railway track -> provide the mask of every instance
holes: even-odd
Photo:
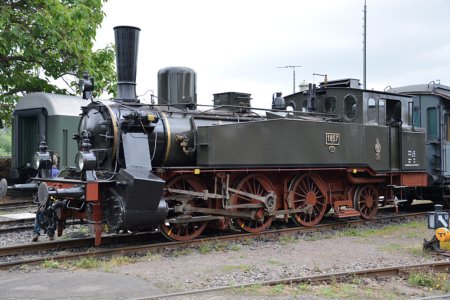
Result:
[[[205,243],[221,241],[233,241],[257,238],[269,238],[281,235],[323,231],[367,224],[385,223],[394,220],[398,220],[399,215],[391,215],[389,216],[381,216],[371,221],[361,219],[321,224],[315,227],[295,227],[269,230],[256,234],[242,233],[202,238],[184,242],[155,241],[155,234],[141,233],[143,234],[116,236],[118,235],[104,236],[101,240],[106,244],[101,248],[92,248],[94,242],[94,238],[84,238],[65,240],[58,240],[50,242],[44,242],[0,248],[0,269],[6,269],[25,264],[38,264],[50,259],[55,261],[77,259],[85,257],[106,257],[114,255],[128,255],[151,252],[162,249],[188,247],[189,246],[197,246]],[[425,216],[427,212],[416,212],[400,215],[404,219],[411,219]],[[113,246],[118,243],[135,242],[138,240],[146,241],[145,244],[132,246]],[[57,252],[74,248],[85,248],[85,251],[78,251],[75,253],[63,253],[58,254]],[[148,240],[154,240],[150,244]]]
[[[0,220],[0,234],[3,233],[10,232],[27,230],[31,230],[34,226],[35,218],[33,217],[31,218],[12,219],[4,220]],[[72,221],[65,223],[68,225],[81,224],[81,222],[77,221],[73,222]]]
[[[32,229],[34,225],[34,218],[25,218],[21,219],[0,220],[0,234],[8,232],[27,230]]]
[[[11,201],[13,202],[8,202],[0,203],[0,211],[7,211],[21,209],[34,207],[38,206],[31,201]]]
[[[162,299],[184,297],[195,297],[195,295],[210,293],[215,296],[218,292],[255,286],[293,285],[292,284],[310,283],[339,282],[344,282],[356,277],[365,277],[369,278],[401,276],[412,272],[435,271],[433,272],[444,271],[448,272],[450,268],[450,261],[443,261],[441,262],[436,262],[420,264],[405,265],[356,271],[333,273],[317,275],[293,277],[281,279],[234,285],[195,290],[166,294],[153,295],[146,297],[138,298],[134,300],[155,299]]]

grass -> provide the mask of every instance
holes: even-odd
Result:
[[[285,245],[298,242],[298,239],[294,236],[296,235],[291,235],[287,234],[289,235],[282,235],[278,237],[278,240],[280,244]]]
[[[48,260],[46,260],[42,263],[42,267],[49,269],[55,269],[59,267],[59,266],[58,262],[57,262],[52,259]]]
[[[418,246],[414,247],[408,248],[408,252],[413,255],[416,256],[428,258],[432,257],[432,254],[430,252],[426,251],[424,251],[422,246]]]
[[[249,265],[226,265],[222,267],[222,269],[223,271],[229,273],[236,271],[244,272],[248,272],[254,269],[254,267]]]
[[[137,260],[135,258],[127,256],[114,256],[110,258],[104,258],[86,257],[76,260],[71,260],[67,261],[59,262],[52,260],[47,260],[43,262],[42,266],[46,268],[54,268],[77,269],[83,269],[87,270],[92,269],[102,269],[108,273],[114,267],[133,263]]]
[[[274,259],[269,259],[267,262],[272,265],[277,266],[284,266],[285,264],[284,262]]]
[[[286,297],[290,299],[293,298],[301,297],[305,299],[311,298],[332,299],[367,299],[386,300],[403,299],[405,296],[394,291],[389,291],[377,290],[369,287],[363,286],[355,282],[345,283],[341,283],[334,281],[329,284],[311,285],[307,283],[293,284],[281,284],[269,286],[259,284],[243,287],[235,288],[232,292],[235,298],[239,295],[244,296],[241,298],[252,297],[259,297],[263,296],[271,298],[272,297]],[[355,279],[358,283],[360,281]]]
[[[73,266],[80,269],[92,269],[100,267],[101,263],[100,260],[97,259],[93,257],[84,257],[86,258],[82,258],[73,262]]]
[[[360,228],[356,227],[347,228],[336,233],[335,237],[356,237],[369,238],[373,236],[377,236],[390,237],[399,235],[410,238],[413,238],[421,236],[421,232],[418,231],[427,228],[423,221],[416,220],[407,223],[392,225],[387,225],[382,227],[376,228]]]
[[[450,292],[450,281],[449,274],[443,273],[421,272],[419,273],[413,273],[409,275],[407,280],[409,284],[416,286],[428,288],[430,291],[435,290],[442,291],[446,293]]]
[[[379,250],[390,253],[394,253],[400,251],[404,249],[404,245],[403,245],[396,243],[389,243],[387,244],[380,247],[379,246]]]
[[[255,285],[250,285],[248,286],[235,288],[234,291],[236,292],[248,294],[258,294],[259,292],[263,287],[261,284],[253,284]]]
[[[183,249],[178,249],[174,251],[173,251],[172,255],[174,256],[172,257],[177,257],[189,255],[193,253],[193,250],[189,248],[181,248]]]
[[[153,251],[148,251],[144,257],[143,258],[144,261],[153,261],[160,260],[162,257],[162,255],[157,253],[151,252]]]
[[[205,254],[210,253],[214,251],[220,252],[227,251],[239,251],[242,247],[242,245],[237,243],[223,242],[215,241],[217,242],[211,242],[201,243],[199,247],[198,246],[198,250],[201,254]]]
[[[135,260],[127,256],[113,256],[109,261],[107,260],[102,261],[101,264],[102,267],[104,271],[109,272],[110,272],[113,267],[115,267],[132,263]]]

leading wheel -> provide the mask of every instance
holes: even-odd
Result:
[[[171,223],[169,221],[165,221],[160,227],[162,234],[169,239],[177,241],[185,241],[193,239],[199,236],[205,229],[207,225],[207,221]],[[182,175],[172,179],[166,184],[166,188],[178,189],[188,191],[202,192],[207,189],[206,185],[197,177],[192,175]],[[169,215],[167,219],[183,220],[183,218],[187,220],[191,218],[200,215],[195,213],[187,215],[174,212],[175,208],[180,205],[183,205],[183,200],[172,200],[168,199],[167,203],[169,210]],[[210,202],[198,198],[194,198],[190,200],[185,200],[187,204],[196,207],[208,208]],[[166,191],[164,197],[174,196],[170,192]]]
[[[294,222],[298,225],[302,225],[308,227],[316,225],[322,219],[328,209],[326,193],[326,188],[320,176],[316,174],[310,174],[308,173],[294,179],[289,188],[289,193],[290,197],[293,197],[293,209],[303,209],[302,212],[292,214],[291,216]]]
[[[237,208],[238,211],[249,212],[254,212],[254,218],[235,218],[234,220],[241,229],[250,233],[259,233],[266,229],[272,224],[273,216],[266,215],[264,207],[260,208]],[[259,174],[251,174],[241,179],[235,188],[236,189],[243,192],[263,197],[274,191],[273,185],[266,176]],[[232,205],[261,204],[261,201],[254,199],[248,196],[246,196],[235,193],[231,197],[230,201]]]
[[[378,207],[379,192],[375,186],[371,185],[364,185],[358,187],[355,194],[354,199],[354,203],[355,207],[360,213],[362,218],[365,219],[370,220],[374,218],[376,214]]]

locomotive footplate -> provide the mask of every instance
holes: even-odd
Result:
[[[175,224],[180,224],[197,222],[201,222],[217,220],[224,220],[224,217],[222,216],[186,216],[182,218],[181,217],[177,218],[166,219],[165,222],[167,222]]]

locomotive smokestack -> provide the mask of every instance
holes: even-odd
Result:
[[[129,26],[119,26],[115,27],[114,26],[116,50],[116,63],[118,83],[118,95],[116,99],[126,101],[136,101],[136,83],[137,61],[139,37],[140,28]]]

